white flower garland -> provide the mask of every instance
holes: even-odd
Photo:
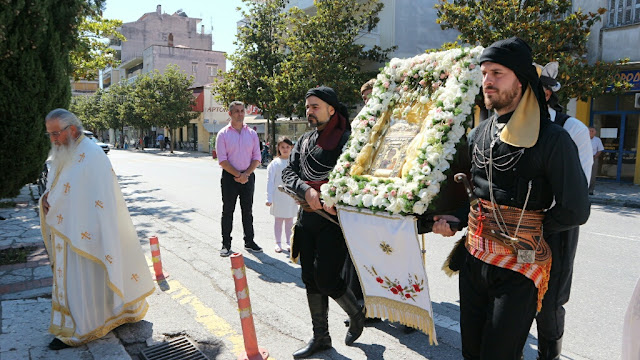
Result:
[[[321,186],[322,199],[330,206],[338,204],[397,214],[423,214],[439,192],[441,182],[447,178],[444,174],[454,157],[457,144],[466,131],[465,122],[471,117],[474,103],[482,81],[482,75],[477,60],[483,47],[454,49],[446,51],[423,54],[407,59],[394,58],[379,74],[369,101],[352,122],[352,134],[327,183]],[[411,161],[408,175],[403,178],[380,178],[363,175],[349,175],[362,150],[370,141],[374,126],[381,120],[381,116],[391,107],[395,118],[404,118],[410,110],[409,106],[402,108],[395,104],[406,104],[417,101],[433,104],[424,120],[422,133],[426,138],[416,158]]]

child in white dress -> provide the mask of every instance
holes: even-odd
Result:
[[[276,146],[278,156],[267,166],[268,177],[266,206],[270,206],[270,212],[275,218],[274,229],[275,239],[276,241],[275,250],[278,254],[283,251],[281,239],[283,224],[286,238],[286,251],[290,251],[290,240],[292,233],[293,222],[296,215],[298,206],[292,198],[278,190],[278,186],[283,184],[282,179],[282,171],[289,163],[289,156],[293,147],[292,141],[285,137],[280,137]]]

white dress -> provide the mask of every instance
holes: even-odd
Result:
[[[278,190],[278,186],[283,184],[282,177],[282,172],[284,168],[288,166],[290,160],[277,157],[267,167],[268,176],[267,191],[267,202],[273,203],[270,207],[270,214],[279,218],[292,218],[296,216],[298,210],[298,206],[292,198]]]

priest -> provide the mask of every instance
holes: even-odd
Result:
[[[71,346],[78,346],[102,337],[121,324],[140,321],[149,309],[146,299],[154,290],[154,285],[121,191],[109,160],[100,147],[83,135],[81,121],[72,113],[63,109],[55,109],[46,116],[45,124],[52,146],[51,154],[52,166],[47,183],[47,189],[40,202],[40,214],[42,234],[53,270],[52,309],[49,330],[55,337],[48,347],[53,350],[58,350]]]

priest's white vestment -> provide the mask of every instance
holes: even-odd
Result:
[[[40,205],[41,230],[53,271],[52,310],[49,332],[68,345],[77,346],[102,337],[121,324],[139,321],[144,317],[148,309],[146,297],[154,291],[154,285],[139,241],[110,161],[101,148],[82,134],[71,146],[75,146],[72,158],[60,169],[51,169],[47,192],[47,199],[50,206],[47,216]]]

